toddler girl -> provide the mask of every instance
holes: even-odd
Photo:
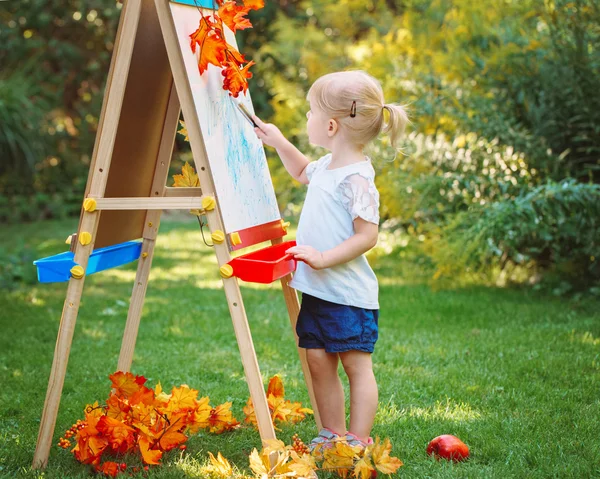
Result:
[[[374,169],[362,150],[382,131],[389,133],[394,148],[408,120],[402,106],[384,103],[382,88],[376,79],[362,71],[330,73],[318,79],[307,92],[311,110],[307,113],[308,141],[331,152],[313,163],[283,136],[278,128],[255,117],[257,136],[266,144],[276,149],[286,169],[294,179],[309,185],[297,232],[297,246],[288,250],[299,261],[291,286],[302,292],[302,303],[296,327],[300,347],[305,348],[318,408],[324,428],[311,443],[311,448],[326,446],[341,436],[351,444],[365,446],[372,442],[370,435],[378,403],[378,390],[372,367],[371,354],[378,336],[378,281],[363,254],[377,243],[379,215],[379,195],[374,182]],[[344,391],[338,373],[339,359],[348,377],[350,386],[350,424],[346,430]]]

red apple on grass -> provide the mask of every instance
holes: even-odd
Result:
[[[441,435],[432,440],[427,447],[427,454],[432,455],[439,459],[440,457],[445,459],[452,460],[456,462],[464,460],[469,457],[469,450],[468,446],[455,436],[451,435]]]

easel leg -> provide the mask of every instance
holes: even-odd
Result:
[[[261,376],[249,326],[238,283],[236,278],[224,279],[224,286],[236,337],[247,381],[257,420],[259,431],[263,444],[267,440],[276,438],[274,429]]]
[[[128,372],[131,368],[138,331],[147,288],[155,244],[155,240],[144,238],[142,246],[142,256],[140,257],[137,271],[130,302],[128,314],[119,357],[117,369],[124,372]]]
[[[66,298],[63,308],[48,386],[33,462],[32,467],[37,468],[44,468],[47,464],[60,403],[73,335],[85,279],[85,276],[79,279],[71,278],[68,285]],[[99,213],[85,213],[79,231],[89,231],[95,239],[98,223]],[[93,243],[84,247],[78,244],[75,259],[85,270],[93,247]]]
[[[288,285],[293,276],[289,275],[281,279],[281,283],[284,297],[288,311],[291,326],[298,346],[298,338],[296,334],[296,325],[298,316],[300,309],[300,305],[296,291]],[[317,429],[321,431],[322,425],[314,392],[311,375],[308,364],[306,354],[306,350],[297,346],[297,348],[309,396],[314,414]]]

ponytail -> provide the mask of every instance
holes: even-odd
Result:
[[[382,115],[384,110],[387,110],[389,115],[388,120],[383,129],[383,132],[389,135],[392,147],[396,149],[399,148],[400,137],[404,132],[407,125],[410,121],[404,107],[397,104],[387,104],[383,106]]]

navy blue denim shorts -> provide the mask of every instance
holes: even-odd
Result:
[[[355,350],[372,353],[378,337],[378,322],[379,310],[368,309],[338,304],[317,298],[303,293],[301,308],[296,327],[296,331],[299,338],[299,346],[308,349],[324,349],[329,353],[337,353]]]

